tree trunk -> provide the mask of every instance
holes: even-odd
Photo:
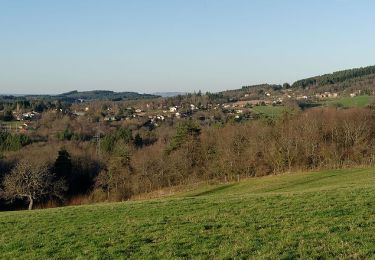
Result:
[[[33,200],[32,196],[29,196],[29,203],[28,210],[32,210],[33,206]]]

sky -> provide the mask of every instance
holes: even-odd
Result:
[[[375,65],[375,15],[375,1],[367,0],[167,0],[0,0],[0,94],[55,94],[75,90],[93,90],[134,91],[142,93],[177,91],[186,92],[202,90],[211,92],[239,88],[244,85],[267,83],[283,84],[307,77],[349,68]]]

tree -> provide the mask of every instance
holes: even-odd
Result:
[[[38,102],[34,104],[33,109],[35,111],[39,113],[41,113],[48,109],[48,108],[44,102],[42,101],[38,101]]]
[[[54,164],[55,180],[56,181],[58,181],[62,179],[66,181],[69,191],[73,183],[72,168],[72,164],[70,155],[66,149],[65,148],[61,148],[58,152],[58,156]]]
[[[3,113],[2,119],[5,121],[12,121],[14,118],[12,112],[12,110],[8,108],[9,109],[6,109]]]
[[[119,128],[113,133],[106,134],[101,143],[103,150],[109,153],[112,152],[116,144],[117,143],[121,141],[127,144],[131,143],[133,140],[132,133],[131,129],[127,128]]]
[[[197,124],[191,120],[188,120],[182,123],[177,127],[176,134],[172,139],[170,144],[166,151],[169,153],[179,148],[183,144],[188,141],[188,139],[192,138],[193,139],[197,139],[200,134],[201,130]]]
[[[71,174],[72,170],[72,165],[70,155],[65,148],[61,148],[58,152],[58,156],[55,162],[54,166],[56,178],[69,178]]]
[[[131,158],[129,150],[126,144],[122,140],[114,147],[114,151],[109,160],[108,165],[108,170],[100,172],[96,180],[96,186],[106,191],[107,195],[107,199],[110,199],[110,195],[113,194],[116,198],[121,200],[126,199],[130,197],[132,192],[131,187],[131,177],[133,173],[133,168],[131,164]]]
[[[3,131],[5,132],[0,132],[0,151],[16,151],[21,149],[22,147],[27,145],[31,143],[31,139],[27,136],[22,134],[14,134],[7,132]]]
[[[9,175],[6,175],[3,182],[4,190],[3,194],[6,199],[14,200],[15,199],[27,199],[29,204],[27,209],[31,210],[33,208],[34,202],[47,198],[56,197],[62,199],[62,195],[66,188],[64,180],[54,181],[54,174],[50,173],[47,163],[31,163],[25,160],[19,162]]]
[[[139,148],[141,148],[143,145],[143,140],[139,133],[138,132],[134,138],[134,145]]]

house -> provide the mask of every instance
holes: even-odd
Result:
[[[117,121],[117,118],[115,116],[111,115],[107,116],[104,118],[104,121],[110,121],[108,122]]]
[[[19,126],[18,127],[19,130],[23,131],[27,131],[29,129],[29,125],[25,123]]]
[[[161,115],[157,115],[156,119],[157,118],[159,120],[164,121],[165,119],[165,117]]]
[[[329,97],[333,98],[337,98],[338,97],[338,93],[333,93],[329,95],[331,96]]]
[[[322,93],[319,93],[315,95],[318,98],[324,99],[325,98],[336,98],[338,97],[338,93],[335,93],[326,92]]]
[[[283,100],[282,98],[278,98],[278,99],[273,101],[272,104],[274,105],[278,105],[282,104]]]
[[[305,99],[305,100],[309,98],[306,96],[297,96],[296,99],[298,100]]]
[[[72,113],[74,114],[72,115],[79,116],[85,116],[86,113],[84,112],[76,111]]]
[[[32,120],[40,117],[40,114],[37,112],[33,111],[31,112],[23,113],[21,118],[19,119],[24,120]]]

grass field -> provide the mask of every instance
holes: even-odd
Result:
[[[286,107],[282,106],[276,106],[269,105],[265,106],[254,106],[252,109],[252,111],[262,116],[269,117],[271,118],[279,116],[284,112],[288,111],[288,109]]]
[[[24,123],[22,123],[18,121],[1,121],[0,119],[0,126],[2,126],[9,130],[17,130],[19,126],[20,126]]]
[[[352,169],[274,176],[252,179],[237,183],[214,186],[207,186],[172,197],[147,201],[140,201],[61,208],[42,210],[0,213],[0,259],[35,259],[58,258],[67,259],[76,258],[83,259],[130,258],[137,259],[166,258],[220,258],[372,258],[375,254],[375,169]]]
[[[326,104],[329,105],[338,106],[346,108],[355,107],[366,107],[371,101],[375,99],[375,96],[363,95],[361,96],[357,96],[352,98],[350,97],[345,97],[334,100],[327,101]]]

